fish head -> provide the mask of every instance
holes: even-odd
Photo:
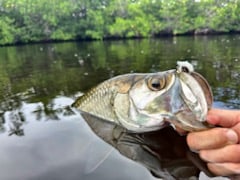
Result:
[[[180,129],[184,131],[196,131],[209,128],[208,124],[206,124],[206,117],[208,110],[211,106],[213,101],[211,89],[206,80],[198,73],[191,71],[168,70],[163,72],[153,73],[148,75],[143,79],[136,82],[129,91],[129,96],[131,103],[129,111],[133,123],[139,124],[142,129],[147,129],[149,131],[162,128],[167,124],[171,124],[176,130]]]

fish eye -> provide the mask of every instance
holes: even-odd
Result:
[[[148,82],[148,85],[149,89],[153,90],[154,91],[158,91],[164,88],[166,84],[165,77],[161,77],[163,78],[150,78]]]
[[[187,67],[183,66],[182,68],[182,72],[184,72],[189,73],[189,69]]]

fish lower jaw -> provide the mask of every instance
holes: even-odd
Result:
[[[197,118],[196,117],[186,116],[181,116],[181,114],[177,114],[177,115],[171,117],[167,117],[163,120],[165,121],[170,123],[170,124],[174,129],[176,131],[181,135],[186,135],[188,132],[199,131],[205,130],[209,128],[209,126],[205,123],[204,125],[204,121],[195,120],[193,120]]]
[[[178,121],[174,120],[176,121],[172,121],[171,124],[178,133],[179,131],[181,135],[182,133],[186,134],[187,132],[200,131],[205,130],[209,128],[210,127],[205,126],[203,123],[199,122],[195,124],[188,123],[187,121]]]

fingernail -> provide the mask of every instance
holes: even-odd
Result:
[[[227,137],[230,143],[237,143],[238,141],[238,136],[235,131],[234,131],[230,129],[229,129],[226,134]]]
[[[194,149],[190,148],[190,152],[191,151],[195,153],[199,153],[199,150]]]

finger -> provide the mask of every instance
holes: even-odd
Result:
[[[217,125],[225,127],[231,127],[235,125],[240,122],[240,110],[232,110],[214,109],[210,109],[207,116],[207,120],[210,124]]]
[[[214,128],[209,130],[198,132],[192,132],[187,135],[187,143],[192,150],[212,149],[219,148],[223,147],[229,144],[234,144],[238,142],[238,137],[235,131],[231,130],[232,129],[220,128]]]
[[[207,165],[209,170],[216,175],[221,176],[229,176],[234,174],[237,175],[235,174],[240,174],[240,163],[208,163]]]
[[[240,144],[240,123],[238,123],[238,124],[231,128],[232,129],[238,134],[238,141]]]
[[[229,145],[222,148],[217,149],[205,150],[200,151],[199,154],[201,158],[202,159],[208,162],[219,163],[227,162],[236,163],[240,163],[240,144],[235,144],[233,145]]]

